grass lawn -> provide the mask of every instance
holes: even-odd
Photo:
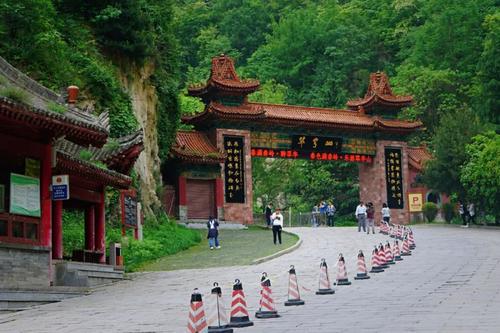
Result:
[[[273,245],[272,231],[256,227],[251,227],[246,230],[219,230],[219,238],[221,249],[210,250],[208,246],[208,241],[205,236],[201,243],[179,253],[161,258],[154,262],[145,265],[139,270],[146,271],[164,271],[193,268],[203,268],[238,265],[249,265],[255,259],[266,256],[287,248],[295,244],[298,240],[298,236],[282,233],[282,245]]]

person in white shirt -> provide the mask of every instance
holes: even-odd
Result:
[[[356,208],[356,210],[355,215],[358,221],[358,232],[362,231],[361,230],[361,226],[363,228],[363,232],[366,232],[366,216],[367,216],[366,212],[366,208],[362,201]]]
[[[467,225],[471,224],[469,223],[475,224],[475,208],[473,203],[469,203],[468,207],[467,208],[468,213],[469,217],[468,223]]]
[[[385,202],[384,204],[383,202],[383,207],[381,211],[383,220],[384,222],[389,223],[390,221],[390,210]]]
[[[276,210],[271,216],[272,225],[273,237],[274,244],[276,244],[278,238],[279,244],[283,243],[282,242],[281,237],[281,233],[283,225],[283,216],[279,207]]]

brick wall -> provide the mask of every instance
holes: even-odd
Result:
[[[223,210],[221,213],[226,221],[237,222],[245,224],[249,224],[253,223],[252,204],[253,206],[252,185],[252,170],[250,150],[251,143],[250,140],[250,131],[242,130],[220,129],[216,129],[216,142],[217,146],[220,150],[224,150],[223,141],[223,135],[239,136],[244,137],[245,147],[244,146],[245,166],[245,203],[226,203],[224,199]],[[223,183],[225,184],[224,173],[224,168],[221,169],[221,178],[223,179]]]
[[[385,175],[385,148],[397,148],[401,149],[402,154],[403,182],[403,187],[404,209],[391,209],[391,222],[402,224],[406,224],[410,222],[410,218],[408,210],[408,199],[409,181],[410,177],[408,165],[407,142],[395,141],[379,140],[376,145],[377,150],[376,155],[372,164],[361,164],[359,168],[360,200],[364,202],[373,202],[375,209],[375,220],[377,224],[382,218],[380,213],[383,203],[387,202],[387,195]]]
[[[49,287],[50,283],[50,251],[46,248],[34,246],[29,246],[13,244],[0,244],[0,289],[29,288]]]

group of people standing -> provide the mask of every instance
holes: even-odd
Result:
[[[374,218],[375,214],[375,210],[374,206],[372,202],[368,202],[366,205],[361,201],[356,208],[355,214],[358,224],[358,232],[360,232],[362,228],[364,233],[370,234],[370,227],[374,235],[375,233],[375,223]],[[390,222],[390,210],[385,202],[381,210],[383,220],[388,223]]]
[[[473,203],[469,203],[467,206],[463,201],[459,201],[458,211],[462,219],[463,223],[463,227],[469,227],[470,222],[471,223],[475,224],[475,207]]]
[[[327,204],[325,200],[321,200],[318,204],[314,205],[312,210],[311,217],[311,224],[316,227],[320,225],[334,226],[334,217],[336,212],[336,208],[331,201]]]

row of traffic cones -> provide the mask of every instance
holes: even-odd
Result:
[[[228,320],[222,300],[222,291],[218,283],[214,283],[209,299],[208,319],[206,319],[203,305],[202,296],[196,288],[191,296],[189,319],[187,328],[189,333],[233,333],[233,327],[245,327],[255,325],[250,319],[241,281],[237,279],[233,286],[230,320]],[[413,236],[413,231],[408,228],[403,235],[404,239],[401,251],[397,239],[395,239],[392,248],[389,241],[384,245],[381,243],[372,250],[372,267],[369,273],[378,273],[383,272],[397,261],[403,260],[401,256],[411,256],[411,249],[416,248]],[[276,309],[272,294],[271,282],[268,276],[264,271],[261,278],[261,296],[259,304],[259,310],[255,313],[256,318],[273,318],[280,317]],[[304,305],[305,301],[301,299],[296,271],[293,265],[289,269],[289,279],[288,298],[284,306],[297,306]],[[316,295],[330,295],[335,293],[330,281],[326,260],[322,258],[320,265],[319,284]],[[337,265],[337,272],[336,285],[350,285],[347,275],[344,256],[340,253]],[[364,253],[360,250],[357,257],[357,274],[354,278],[355,280],[370,279],[366,265]],[[388,234],[392,232],[389,228]]]

